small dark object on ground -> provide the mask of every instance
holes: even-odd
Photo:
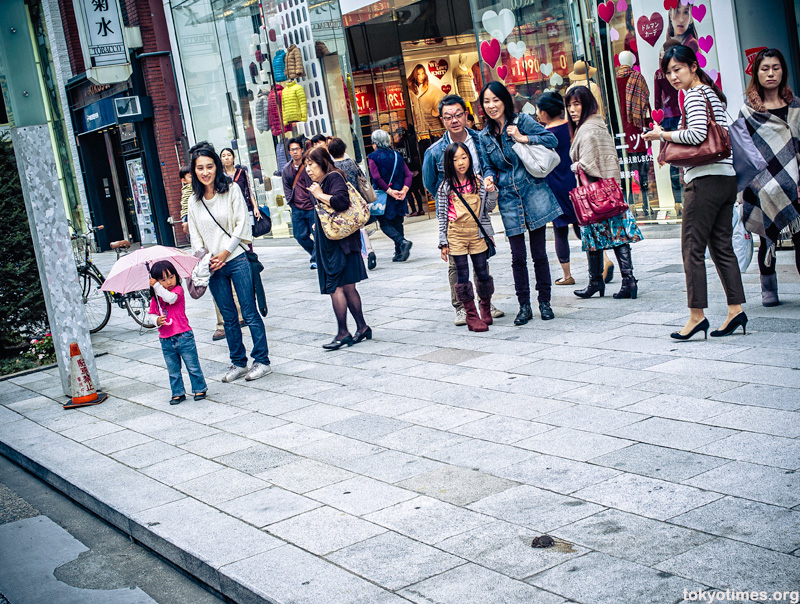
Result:
[[[548,548],[554,546],[555,542],[553,538],[548,535],[543,535],[533,539],[531,547],[536,548]]]

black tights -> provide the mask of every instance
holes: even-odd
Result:
[[[336,339],[340,340],[350,334],[347,325],[347,311],[349,310],[356,322],[357,329],[360,333],[367,327],[363,316],[361,299],[355,284],[348,284],[337,288],[331,295],[330,293],[334,312],[337,320],[338,328]]]
[[[488,281],[490,277],[487,261],[487,255],[485,252],[469,255],[452,255],[457,273],[457,283],[466,283],[470,282],[469,263],[468,258],[471,258],[474,270],[478,281]]]
[[[559,226],[553,226],[556,253],[559,263],[564,264],[568,264],[570,261],[570,249],[568,239],[569,225]],[[579,225],[573,224],[572,226],[576,236],[580,241],[581,237]]]
[[[771,266],[767,267],[765,263],[767,248],[766,242],[764,238],[760,238],[761,240],[758,251],[758,263],[760,274],[764,276],[768,276],[774,274],[776,269],[776,264],[777,258],[773,258]],[[795,262],[799,274],[800,272],[800,231],[792,236],[792,241],[794,246]]]
[[[546,225],[533,230],[529,231],[531,255],[534,263],[535,287],[538,293],[538,302],[549,302],[551,298],[551,277],[546,248]],[[530,289],[527,265],[527,253],[525,243],[525,234],[521,234],[507,237],[511,248],[512,264],[512,271],[516,294],[520,305],[530,304]]]

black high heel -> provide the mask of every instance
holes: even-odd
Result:
[[[371,327],[367,327],[363,332],[356,332],[353,340],[353,344],[359,343],[365,339],[370,341],[372,338],[372,331]]]
[[[748,319],[744,311],[742,311],[729,321],[728,325],[723,329],[711,331],[710,337],[721,337],[730,335],[740,326],[742,327],[743,335],[746,335],[746,326]]]
[[[703,331],[706,339],[708,338],[708,330],[710,326],[706,317],[701,322],[696,325],[688,334],[682,334],[678,331],[672,333],[671,336],[673,339],[682,340],[688,340],[696,334],[701,331]]]
[[[334,339],[329,343],[322,346],[324,348],[328,350],[337,350],[345,345],[352,346],[354,342],[352,335],[348,335],[341,340]]]

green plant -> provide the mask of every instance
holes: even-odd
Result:
[[[22,355],[32,361],[39,364],[48,364],[56,361],[55,349],[52,334],[48,333],[40,339],[32,339],[30,342],[31,346],[28,350],[23,352]]]
[[[0,220],[0,349],[14,348],[25,345],[26,341],[36,337],[47,330],[47,315],[31,235],[29,223],[12,144],[7,134],[1,134],[0,139]]]

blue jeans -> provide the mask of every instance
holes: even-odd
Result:
[[[315,223],[316,213],[314,209],[308,210],[303,210],[291,205],[291,210],[293,235],[297,242],[311,255],[310,262],[315,263],[316,261],[314,242],[312,236],[313,228]]]
[[[185,389],[181,372],[181,360],[185,364],[189,375],[193,393],[207,392],[207,387],[199,361],[193,333],[191,330],[166,338],[160,338],[161,347],[170,379],[171,392],[173,397],[185,395]]]
[[[253,343],[251,354],[254,361],[266,365],[270,364],[268,347],[264,323],[256,308],[253,279],[250,264],[245,255],[241,255],[227,262],[210,276],[209,288],[223,318],[225,333],[232,364],[238,367],[247,367],[247,353],[242,340],[242,333],[232,291],[235,289],[240,306],[242,316],[249,328]]]

